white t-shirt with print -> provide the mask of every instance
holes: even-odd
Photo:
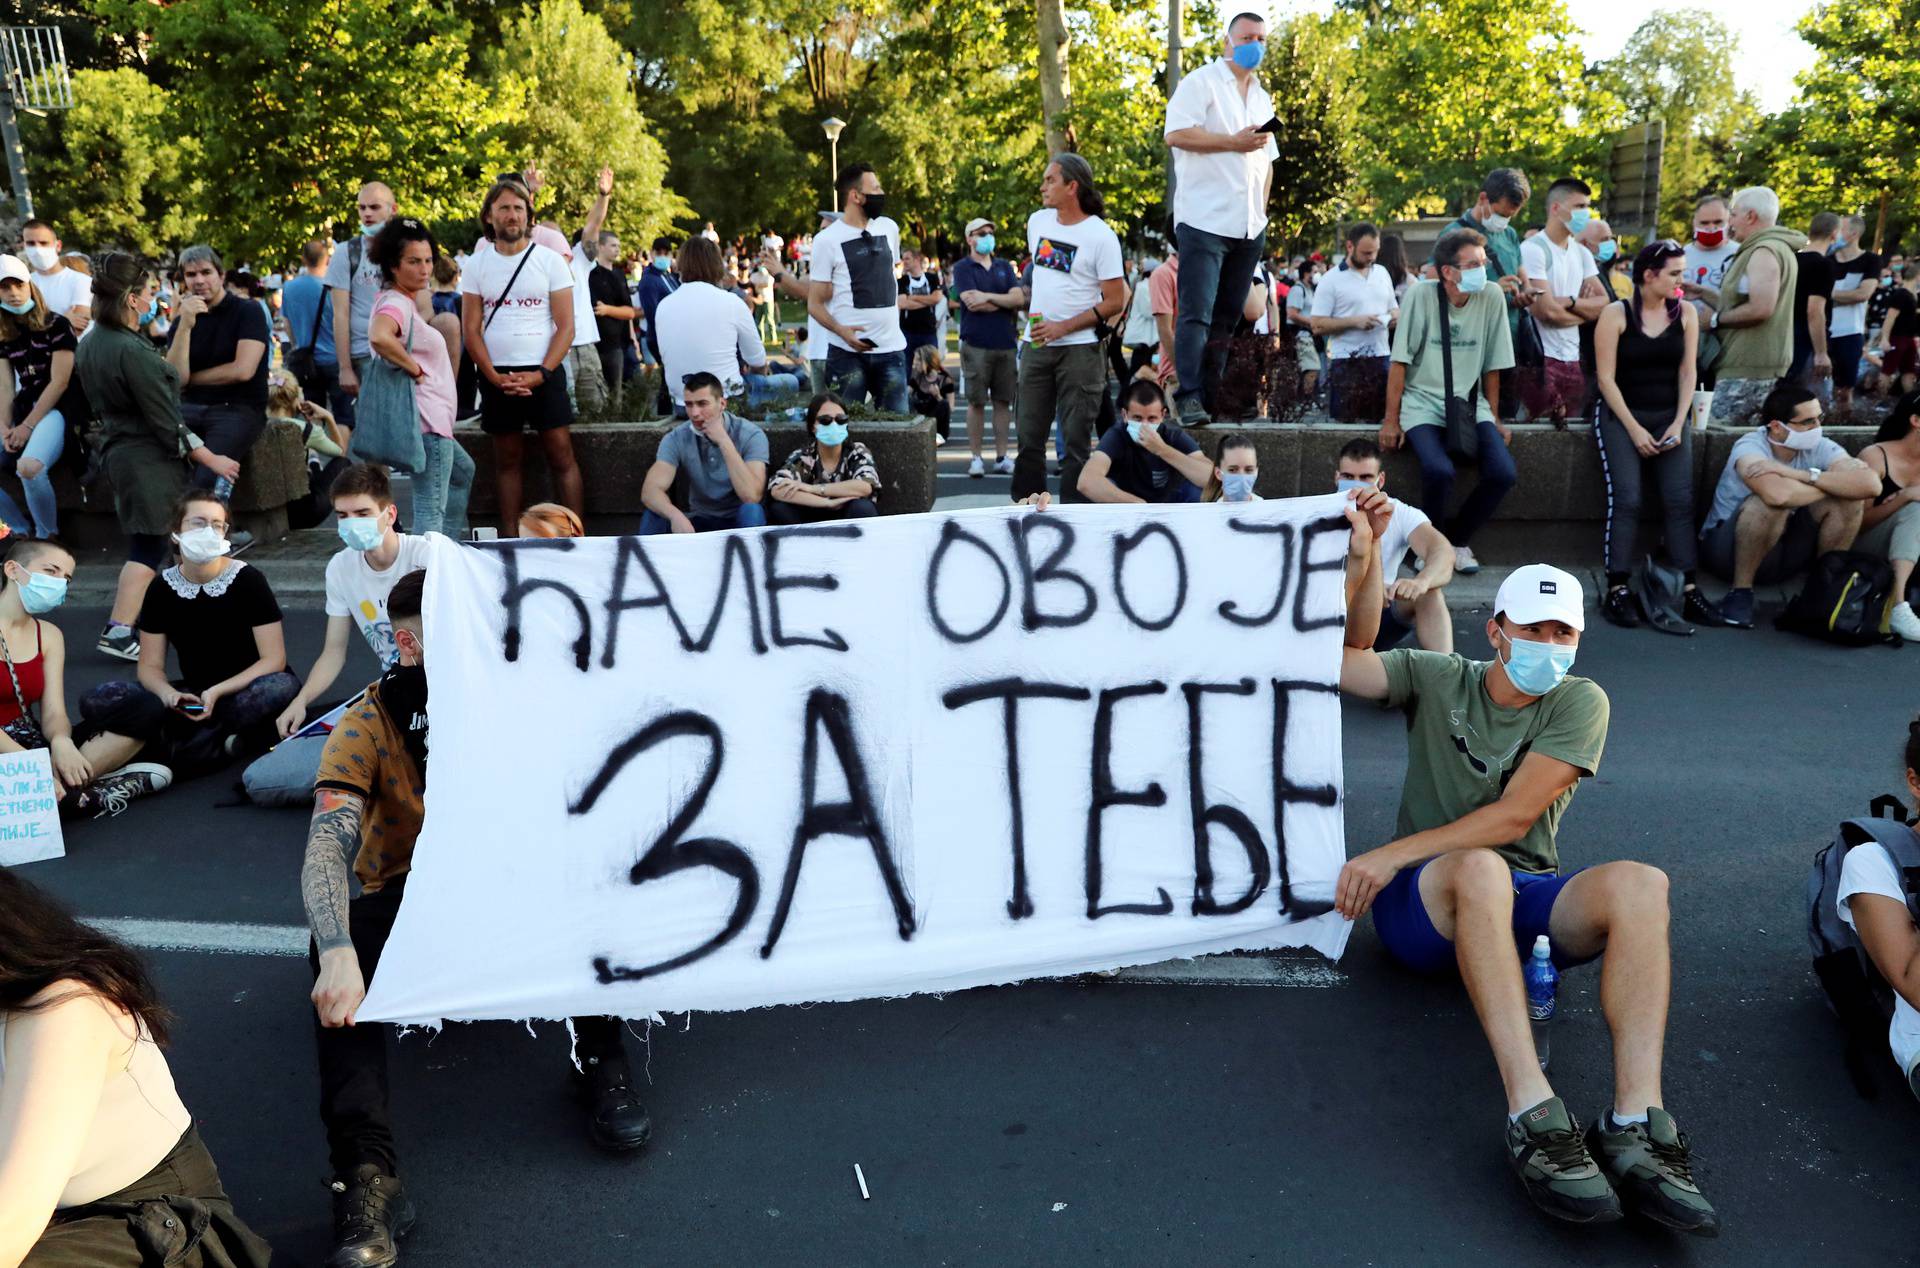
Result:
[[[460,292],[480,297],[485,346],[495,367],[532,366],[542,364],[554,330],[549,298],[553,292],[572,292],[575,283],[567,258],[538,243],[530,243],[521,254],[503,255],[489,247],[474,254],[461,277]],[[492,316],[494,306],[512,279],[512,291],[500,305],[497,316]],[[524,254],[532,253],[521,268]]]
[[[1328,353],[1334,359],[1353,357],[1386,358],[1391,354],[1390,330],[1386,318],[1397,310],[1398,304],[1393,285],[1385,268],[1376,263],[1364,272],[1350,266],[1331,270],[1322,276],[1316,287],[1311,317],[1342,318],[1377,315],[1383,319],[1378,326],[1363,330],[1347,329],[1329,336]]]
[[[325,575],[327,616],[352,618],[384,669],[392,667],[398,654],[387,609],[389,593],[399,579],[428,565],[429,537],[400,533],[397,557],[389,568],[377,571],[369,565],[367,553],[343,548],[329,560]]]
[[[859,328],[860,336],[874,344],[873,352],[904,351],[907,342],[900,326],[895,264],[901,257],[899,228],[891,218],[879,217],[858,228],[841,220],[823,228],[815,235],[810,262],[810,280],[831,282],[832,293],[827,306],[830,315],[843,326]],[[823,328],[826,346],[854,350],[836,334]]]
[[[1555,245],[1545,231],[1522,242],[1522,262],[1529,279],[1544,279],[1550,294],[1570,302],[1578,297],[1586,278],[1598,276],[1598,268],[1590,249],[1571,236],[1564,247]],[[1579,326],[1558,326],[1542,321],[1538,324],[1545,356],[1563,362],[1578,362],[1580,354]]]
[[[1390,496],[1391,516],[1388,527],[1380,545],[1383,581],[1390,585],[1399,575],[1402,563],[1411,549],[1412,536],[1421,527],[1431,523],[1429,516],[1421,510]],[[1374,269],[1384,276],[1384,270]]]
[[[1850,849],[1843,862],[1837,898],[1839,916],[1850,926],[1857,929],[1850,908],[1850,897],[1861,893],[1887,897],[1904,904],[1905,896],[1893,858],[1885,848],[1873,842],[1864,842]],[[1896,993],[1895,1011],[1889,1029],[1889,1042],[1893,1056],[1903,1073],[1910,1073],[1920,1061],[1920,1011]]]
[[[1097,306],[1102,299],[1102,283],[1124,277],[1124,259],[1119,239],[1103,219],[1091,215],[1071,225],[1063,225],[1054,209],[1044,208],[1030,215],[1027,224],[1027,245],[1031,260],[1032,285],[1028,311],[1040,320],[1066,320]],[[1096,332],[1088,327],[1054,341],[1059,347],[1097,342]]]

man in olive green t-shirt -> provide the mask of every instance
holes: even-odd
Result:
[[[1377,933],[1390,954],[1418,972],[1460,971],[1507,1090],[1507,1156],[1532,1201],[1549,1214],[1578,1224],[1618,1219],[1622,1201],[1660,1224],[1708,1236],[1718,1231],[1717,1216],[1692,1180],[1687,1143],[1662,1105],[1661,1062],[1670,984],[1666,876],[1635,861],[1608,863],[1561,875],[1556,830],[1580,780],[1598,771],[1610,714],[1606,694],[1590,679],[1569,676],[1584,626],[1584,594],[1575,576],[1541,563],[1518,568],[1501,586],[1485,633],[1494,654],[1488,662],[1414,650],[1372,651],[1383,603],[1378,541],[1382,525],[1350,515],[1349,600],[1341,690],[1408,713],[1408,762],[1395,840],[1350,859],[1336,883],[1336,908],[1352,920],[1372,910]],[[1531,1031],[1520,963],[1543,934],[1563,969],[1605,955],[1599,997],[1615,1043],[1614,1105],[1584,1134],[1541,1070]]]

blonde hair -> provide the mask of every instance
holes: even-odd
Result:
[[[34,306],[27,313],[15,315],[0,308],[0,343],[10,342],[27,333],[44,331],[51,322],[52,314],[37,284],[28,279],[27,284]]]
[[[938,349],[932,344],[924,344],[915,349],[912,368],[914,372],[923,372],[942,368],[942,361]]]
[[[550,538],[579,538],[585,536],[583,523],[578,515],[566,506],[550,502],[543,502],[527,508],[520,517],[519,528],[522,537]]]
[[[268,417],[289,418],[297,416],[299,403],[305,398],[297,381],[289,375],[281,374],[270,380],[267,407]]]

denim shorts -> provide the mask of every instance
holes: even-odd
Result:
[[[1377,896],[1371,908],[1376,931],[1389,953],[1406,967],[1427,975],[1457,970],[1454,943],[1437,932],[1419,894],[1419,876],[1433,860],[1414,868],[1401,870]],[[1528,873],[1515,870],[1511,874],[1515,893],[1511,924],[1516,945],[1522,958],[1530,956],[1537,937],[1548,933],[1552,909],[1562,889],[1577,873]],[[1565,969],[1598,957],[1571,958],[1556,943],[1552,948],[1555,967]]]

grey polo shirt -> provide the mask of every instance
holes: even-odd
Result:
[[[689,477],[689,503],[685,513],[691,516],[725,516],[737,512],[742,503],[732,484],[724,458],[718,446],[701,435],[688,420],[677,426],[661,441],[656,459],[672,464]],[[765,433],[760,427],[729,412],[723,417],[727,433],[745,462],[769,462],[769,447]]]

